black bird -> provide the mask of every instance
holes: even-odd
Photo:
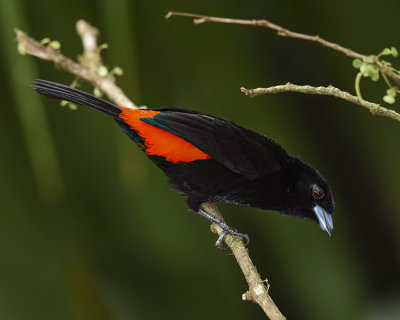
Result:
[[[248,239],[248,235],[240,233],[201,208],[202,203],[218,201],[276,211],[286,215],[312,220],[320,225],[321,229],[331,236],[333,228],[332,215],[334,208],[334,201],[328,185],[322,176],[314,168],[288,153],[277,143],[270,138],[252,131],[230,121],[199,112],[180,109],[160,108],[145,110],[121,107],[77,89],[50,81],[37,79],[32,87],[39,93],[50,98],[62,99],[98,110],[112,117],[122,129],[168,177],[171,185],[178,191],[186,196],[189,208],[221,226],[224,231],[216,243],[219,248],[227,232]]]

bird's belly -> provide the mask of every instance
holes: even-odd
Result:
[[[171,184],[180,192],[185,194],[196,193],[208,195],[220,196],[230,192],[231,190],[239,188],[242,185],[246,184],[246,180],[236,173],[230,170],[213,159],[199,160],[187,163],[173,163],[166,161],[160,157],[149,157],[155,162],[157,166],[161,168],[168,177]]]
[[[264,209],[269,206],[265,204],[269,194],[262,195],[263,187],[259,182],[246,179],[221,164],[213,159],[199,160],[189,163],[180,163],[176,164],[166,161],[160,157],[150,157],[164,172],[169,178],[170,184],[179,192],[183,194],[197,197],[203,199],[203,201],[218,201],[235,204],[243,205],[247,205]]]

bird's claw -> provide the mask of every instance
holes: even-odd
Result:
[[[223,244],[224,241],[227,233],[227,231],[223,230],[221,234],[219,236],[215,244],[216,247],[222,250],[227,250],[228,248],[229,247],[224,247]]]
[[[223,247],[223,243],[227,234],[229,234],[240,237],[240,238],[245,239],[245,246],[249,245],[250,240],[249,236],[246,234],[240,233],[235,229],[231,227],[213,215],[202,209],[196,212],[198,213],[207,219],[216,224],[223,230],[215,244],[219,249],[225,250],[228,248]]]
[[[240,233],[235,229],[230,228],[228,229],[223,228],[223,230],[221,234],[219,236],[215,244],[217,248],[221,249],[222,250],[227,250],[228,248],[223,246],[223,243],[225,239],[227,234],[229,234],[240,237],[245,240],[244,243],[245,241],[244,245],[246,246],[249,244],[250,240],[249,236],[246,234]]]

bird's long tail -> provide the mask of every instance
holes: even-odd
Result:
[[[118,106],[95,96],[74,88],[65,85],[50,81],[38,79],[37,78],[32,86],[38,93],[50,98],[60,99],[65,100],[81,105],[89,107],[106,114],[118,120],[119,120],[119,115],[121,112],[121,108]]]

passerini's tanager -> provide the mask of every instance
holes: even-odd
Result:
[[[277,143],[270,138],[250,130],[230,121],[200,112],[181,109],[160,108],[148,109],[134,109],[116,105],[75,88],[49,81],[37,79],[33,87],[37,92],[47,97],[65,100],[95,109],[112,117],[122,129],[168,177],[171,185],[179,192],[186,195],[189,208],[221,226],[224,232],[217,242],[219,247],[226,233],[248,238],[246,234],[240,233],[201,208],[202,203],[218,201],[276,211],[283,214],[311,220],[319,224],[322,230],[331,236],[333,228],[332,216],[334,205],[332,194],[327,183],[317,170],[287,152]]]

